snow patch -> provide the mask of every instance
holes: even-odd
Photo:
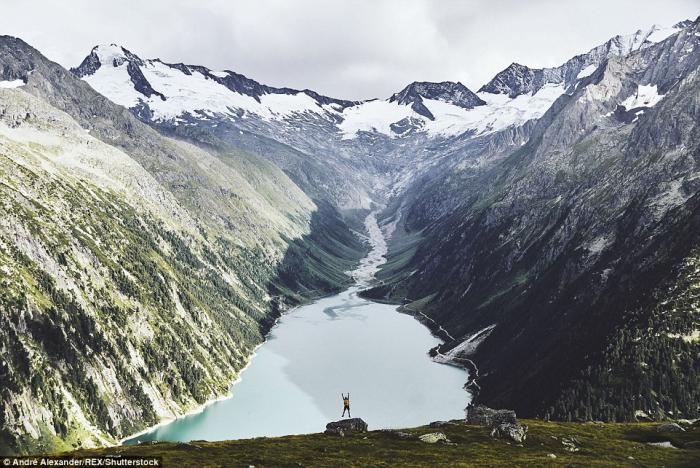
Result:
[[[23,80],[19,79],[16,80],[0,81],[0,88],[8,89],[11,88],[17,88],[25,85],[26,84]]]
[[[658,94],[657,85],[639,85],[636,93],[630,96],[620,104],[628,110],[640,107],[652,107],[660,101],[665,96]]]
[[[589,251],[589,255],[591,256],[600,254],[607,247],[612,244],[612,240],[605,236],[600,236],[595,239],[588,244],[584,247]]]
[[[136,91],[127,70],[127,64],[123,63],[116,67],[110,67],[102,66],[92,75],[87,76],[83,78],[92,88],[115,103],[123,106],[129,108],[136,106],[141,99],[146,97]]]
[[[411,117],[423,120],[421,116],[416,113],[408,106],[399,104],[385,100],[372,100],[347,108],[343,113],[344,120],[338,126],[342,133],[344,139],[354,138],[359,131],[373,131],[391,136],[391,124],[399,121],[407,117]]]
[[[652,33],[648,35],[649,36],[645,39],[649,42],[656,43],[662,41],[681,30],[680,28],[663,28],[657,25],[652,25]]]
[[[576,79],[581,79],[590,76],[597,68],[598,67],[594,64],[590,64],[581,70],[577,75]]]

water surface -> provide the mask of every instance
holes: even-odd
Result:
[[[353,275],[359,285],[341,293],[293,310],[281,318],[242,375],[240,381],[232,386],[230,398],[212,404],[199,413],[181,418],[128,441],[132,443],[154,440],[185,441],[201,439],[218,440],[319,432],[324,430],[326,423],[340,418],[342,410],[341,393],[351,393],[351,416],[364,418],[371,429],[417,426],[432,421],[463,417],[463,409],[469,401],[469,394],[462,388],[467,379],[467,372],[454,367],[433,362],[426,351],[441,342],[413,317],[396,312],[396,306],[379,304],[358,297],[357,291],[370,280],[386,252],[386,245],[374,217],[370,216],[366,222],[374,248]]]

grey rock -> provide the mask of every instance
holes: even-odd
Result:
[[[367,423],[360,418],[349,418],[351,419],[346,419],[328,423],[326,426],[325,434],[343,435],[347,433],[363,433],[367,431]]]
[[[401,431],[394,430],[388,429],[390,430],[382,430],[382,432],[384,432],[390,435],[399,439],[406,440],[414,440],[418,439],[418,436],[408,433]]]
[[[491,432],[491,437],[511,440],[519,444],[525,441],[528,427],[517,422],[515,423],[501,423],[494,426]]]
[[[686,430],[679,425],[675,423],[665,423],[658,425],[656,428],[657,432],[683,432]]]
[[[516,413],[511,410],[497,410],[481,405],[477,405],[467,409],[467,414],[466,421],[468,424],[485,426],[490,427],[501,424],[517,424]]]

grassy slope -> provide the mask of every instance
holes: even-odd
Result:
[[[342,437],[317,434],[220,442],[162,443],[140,446],[128,446],[71,452],[76,456],[113,454],[163,456],[165,466],[350,466],[354,465],[391,466],[509,466],[538,465],[599,466],[700,466],[700,448],[666,448],[651,446],[645,442],[670,441],[676,446],[681,447],[688,442],[700,440],[700,424],[683,433],[657,433],[655,424],[647,423],[622,424],[564,423],[545,422],[540,420],[524,420],[530,428],[527,439],[522,446],[491,438],[487,428],[456,423],[435,430],[427,426],[404,430],[414,434],[443,431],[454,445],[428,444],[413,440],[399,440],[390,434],[379,431]],[[568,452],[561,441],[572,437],[578,441],[579,452]]]
[[[22,90],[0,90],[0,341],[4,346],[0,358],[0,454],[64,450],[95,442],[91,434],[110,442],[225,393],[255,345],[261,342],[275,309],[268,297],[268,285],[285,285],[278,277],[278,267],[285,266],[289,246],[318,256],[314,272],[295,271],[295,281],[318,295],[335,290],[351,279],[342,273],[353,268],[365,248],[333,213],[321,217],[311,201],[278,169],[266,161],[239,151],[212,155],[187,143],[164,139],[145,127],[143,131],[154,150],[171,151],[178,157],[156,159],[161,183],[126,153],[93,137],[68,115]],[[324,243],[316,250],[315,224],[324,221]],[[349,238],[342,243],[352,247],[342,251],[333,244],[341,234]],[[301,287],[292,298],[298,302],[307,298]]]

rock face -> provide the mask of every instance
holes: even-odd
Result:
[[[467,409],[467,416],[466,420],[468,424],[492,427],[491,436],[497,438],[510,439],[517,443],[521,443],[525,440],[528,427],[519,423],[516,418],[515,412],[511,410],[496,410],[482,405],[478,405]]]
[[[520,416],[535,417],[632,420],[639,409],[655,419],[677,406],[681,417],[698,417],[698,373],[681,371],[670,357],[682,345],[679,359],[687,368],[697,369],[696,296],[693,290],[700,261],[700,245],[697,236],[700,178],[699,150],[700,22],[696,22],[674,35],[625,55],[608,55],[589,76],[577,80],[534,125],[524,145],[500,154],[481,137],[472,138],[470,147],[434,164],[429,175],[408,188],[399,226],[423,239],[401,272],[386,269],[379,276],[386,281],[365,295],[420,303],[420,311],[455,338],[440,348],[440,354],[471,359],[480,371],[478,403],[515,409]],[[643,378],[624,370],[641,355],[654,364]],[[510,76],[531,91],[527,70],[515,66]],[[643,388],[644,408],[634,406],[634,388]],[[489,148],[482,153],[468,153],[478,140]],[[520,93],[505,80],[502,93]],[[658,382],[679,382],[670,393]],[[627,109],[623,120],[616,115],[617,108]],[[390,263],[403,252],[389,251]],[[660,393],[672,395],[668,401],[657,398]]]
[[[400,92],[393,95],[388,102],[395,102],[405,105],[411,104],[412,109],[417,113],[426,117],[434,121],[434,117],[424,104],[422,99],[438,100],[458,106],[467,109],[471,109],[477,106],[485,105],[485,102],[461,83],[447,82],[436,83],[426,82],[414,82],[405,88]]]
[[[637,50],[648,47],[683,28],[688,26],[688,23],[682,22],[669,29],[663,30],[655,26],[647,30],[639,30],[632,34],[624,36],[619,35],[614,37],[584,54],[577,55],[558,67],[551,68],[535,69],[517,63],[513,63],[499,73],[489,82],[480,88],[478,92],[485,92],[495,94],[506,94],[512,97],[539,91],[543,86],[554,84],[562,84],[567,88],[575,84],[577,80],[582,79],[590,75],[607,59],[614,56],[625,56]]]
[[[344,435],[346,433],[353,432],[362,433],[367,431],[367,423],[360,418],[352,418],[328,423],[326,426],[326,434]]]

